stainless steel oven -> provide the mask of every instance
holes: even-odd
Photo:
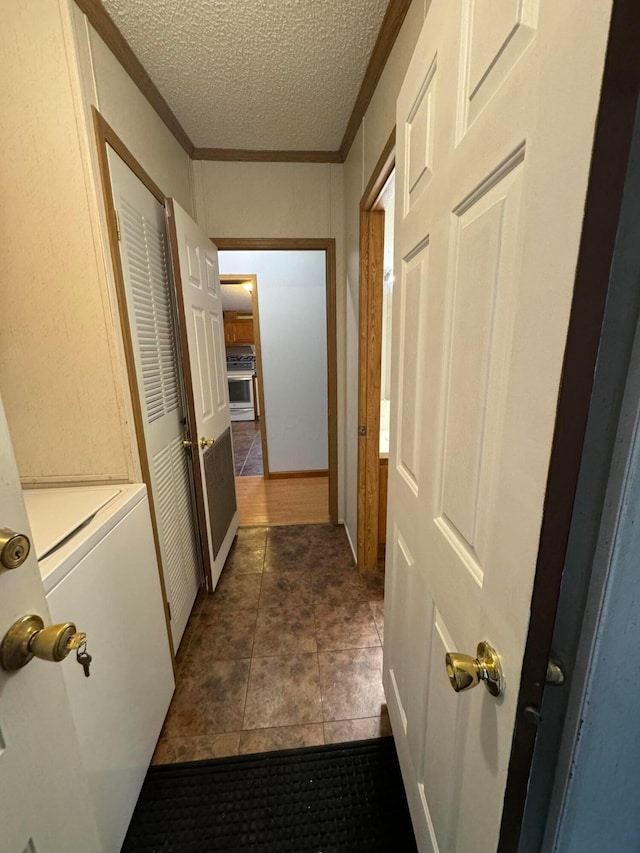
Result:
[[[227,374],[230,404],[230,417],[232,421],[247,420],[255,420],[255,405],[253,383],[253,373],[237,371],[229,371]]]

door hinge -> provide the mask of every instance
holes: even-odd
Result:
[[[358,436],[366,436],[367,434],[367,429],[366,425],[359,425],[358,428]]]
[[[169,620],[173,620],[172,619],[171,607],[169,601],[167,601],[167,608],[168,616]]]
[[[114,210],[115,218],[116,231],[118,242],[122,241],[121,240],[121,231],[120,226],[119,215],[117,210]]]

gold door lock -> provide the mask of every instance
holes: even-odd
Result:
[[[489,692],[496,697],[504,693],[505,685],[504,677],[499,657],[496,652],[487,642],[483,641],[477,645],[477,658],[456,652],[447,653],[445,659],[447,675],[454,691],[459,692],[473,688],[482,681]]]
[[[17,533],[9,528],[0,528],[0,562],[3,568],[8,569],[14,569],[20,567],[26,560],[30,552],[30,542],[27,536],[23,534]]]
[[[27,615],[15,622],[5,635],[0,645],[0,665],[4,670],[13,671],[21,668],[31,661],[33,657],[56,662],[61,661],[73,650],[78,650],[82,645],[86,645],[86,633],[78,632],[74,623],[63,623],[45,627],[42,618],[36,615]]]

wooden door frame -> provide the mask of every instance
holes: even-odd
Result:
[[[361,571],[372,571],[376,565],[378,554],[379,503],[379,443],[382,339],[384,234],[384,214],[377,202],[395,167],[395,141],[396,133],[394,128],[382,151],[360,202],[359,261],[359,346],[358,369],[358,464],[357,487],[357,565]]]
[[[220,284],[242,284],[250,281],[252,285],[251,295],[256,362],[256,367],[258,398],[260,414],[259,423],[260,428],[264,479],[270,479],[268,459],[268,449],[266,437],[266,412],[264,402],[264,393],[259,314],[258,285],[257,274],[230,274],[228,275],[220,275]]]
[[[337,433],[337,343],[336,320],[336,257],[335,238],[244,238],[210,237],[220,251],[299,251],[312,250],[325,252],[327,363],[328,421],[328,457],[329,517],[332,524],[338,524],[338,456]],[[270,477],[274,479],[274,474],[270,471]],[[312,471],[308,476],[314,476]]]

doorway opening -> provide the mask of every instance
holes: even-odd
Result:
[[[231,399],[238,399],[238,421],[232,414],[235,460],[236,486],[241,525],[327,523],[337,523],[337,382],[335,312],[335,240],[237,240],[213,237],[219,251],[225,322],[225,341],[227,349],[227,374]]]
[[[256,274],[227,275],[223,273],[220,277],[224,320],[227,378],[230,401],[235,477],[269,477],[268,451],[266,437],[265,413],[258,299],[258,283]]]
[[[379,560],[383,561],[386,539],[387,489],[391,404],[391,349],[393,270],[393,234],[395,190],[395,130],[388,140],[361,201],[360,232],[359,369],[358,434],[358,494],[357,563],[361,571],[374,571]]]

